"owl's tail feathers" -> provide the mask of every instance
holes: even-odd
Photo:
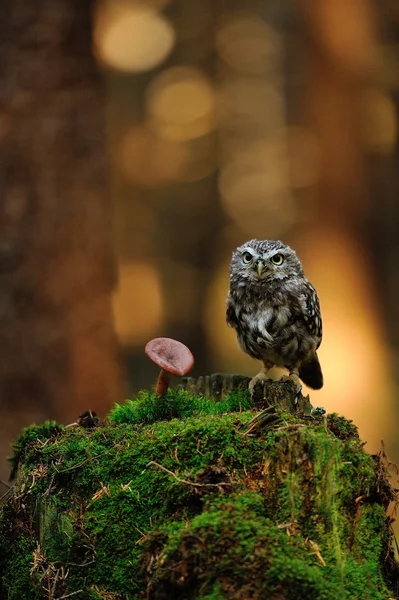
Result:
[[[323,384],[323,377],[317,353],[316,353],[305,362],[302,363],[299,369],[299,376],[302,381],[309,387],[316,390],[322,388]]]

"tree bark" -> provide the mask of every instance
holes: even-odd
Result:
[[[3,0],[0,10],[0,72],[1,76],[0,99],[0,337],[2,344],[0,364],[0,399],[1,454],[5,455],[10,440],[23,424],[51,416],[66,421],[86,407],[103,412],[117,396],[119,380],[116,362],[116,345],[111,312],[110,294],[114,283],[114,261],[111,244],[111,207],[106,191],[104,97],[104,82],[92,54],[91,43],[92,0]]]

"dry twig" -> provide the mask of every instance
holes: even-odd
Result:
[[[198,488],[209,488],[207,487],[219,488],[223,486],[228,486],[231,484],[222,482],[216,484],[212,483],[200,484],[202,483],[193,482],[180,478],[173,472],[165,467],[154,461],[151,461],[145,466],[148,467],[153,465],[161,469],[170,475],[176,480],[180,483]]]

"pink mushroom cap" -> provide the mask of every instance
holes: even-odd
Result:
[[[146,343],[145,352],[153,362],[161,368],[170,373],[181,377],[187,374],[192,368],[194,364],[194,358],[190,350],[182,343],[170,338],[156,338]]]

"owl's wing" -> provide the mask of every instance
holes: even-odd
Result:
[[[306,282],[302,302],[302,310],[304,319],[310,333],[318,337],[319,341],[317,347],[319,347],[322,339],[322,322],[319,299],[316,291],[309,281]]]
[[[230,295],[229,293],[226,302],[226,321],[229,326],[234,328],[236,330],[240,329],[239,328],[239,322],[236,313],[233,301]]]

